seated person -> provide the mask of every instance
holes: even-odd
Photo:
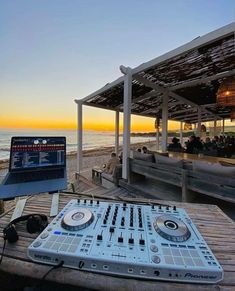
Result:
[[[199,152],[203,150],[203,145],[200,137],[196,137],[196,148],[198,152],[199,150]]]
[[[181,152],[183,151],[183,149],[180,143],[179,144],[179,139],[175,137],[173,137],[172,142],[172,143],[168,145],[168,151]]]
[[[145,154],[149,153],[149,152],[146,146],[143,146],[142,148],[142,152]]]
[[[137,151],[140,152],[141,152],[141,148],[138,148]]]
[[[111,176],[114,172],[116,166],[120,164],[120,162],[117,156],[116,157],[116,153],[112,152],[114,153],[111,153],[111,157],[107,164],[106,169],[105,167],[105,171],[107,174],[111,174]]]
[[[214,149],[214,145],[211,141],[209,137],[206,137],[205,141],[203,145],[204,146],[204,150],[210,150]]]
[[[188,153],[193,154],[198,153],[197,145],[198,143],[196,138],[197,137],[193,135],[191,136],[190,136],[189,140],[186,146],[186,153]]]
[[[203,146],[201,141],[200,138],[201,137],[197,137],[193,135],[189,138],[189,142],[187,144],[186,152],[189,153],[193,154],[197,154],[203,150]]]
[[[123,156],[123,152],[121,152],[119,156],[119,160],[120,164],[122,164]]]

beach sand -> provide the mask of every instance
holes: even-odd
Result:
[[[92,179],[91,175],[92,173],[92,169],[94,166],[98,166],[102,167],[103,164],[107,163],[110,157],[111,152],[115,151],[113,147],[102,147],[102,148],[90,150],[83,151],[83,169],[81,173],[84,177],[91,181]],[[235,215],[234,206],[229,203],[217,200],[209,197],[205,197],[204,195],[200,195],[195,202],[205,204],[215,204],[219,206],[223,211],[235,221]],[[73,183],[75,180],[75,176],[77,165],[76,152],[72,152],[67,155],[67,174],[69,183]],[[8,171],[9,161],[0,161],[0,182],[4,178]],[[130,149],[134,149],[141,148],[144,144],[150,150],[155,150],[156,142],[152,141],[151,142],[132,144]],[[12,201],[6,202],[5,203],[5,210],[12,206]],[[123,151],[121,146],[119,152]]]
[[[81,173],[85,178],[91,181],[92,179],[92,169],[94,166],[98,166],[102,167],[103,164],[107,163],[110,157],[110,154],[114,151],[114,147],[102,147],[100,148],[91,150],[87,150],[83,151],[83,169]],[[67,167],[67,173],[68,183],[73,183],[75,180],[75,175],[77,168],[77,152],[72,152],[67,155],[67,161],[66,159]],[[0,183],[8,172],[9,160],[0,161]],[[153,149],[156,143],[152,141],[153,142],[137,143],[131,145],[131,149],[136,149],[141,147],[144,145],[148,147],[148,149]],[[4,201],[4,210],[6,211],[10,208],[15,204],[14,200]],[[122,152],[122,147],[120,147],[118,152]],[[1,209],[1,204],[0,207]]]
[[[83,151],[83,169],[81,173],[82,175],[91,180],[91,170],[94,166],[98,166],[102,167],[103,164],[107,163],[110,157],[110,154],[114,151],[114,147],[102,147],[100,148],[91,150],[87,150]],[[77,167],[77,154],[76,152],[72,152],[68,154],[67,155],[67,171],[68,179],[69,183],[74,181],[74,177]],[[7,173],[8,172],[9,162],[8,160],[3,160],[5,161],[0,161],[0,183]],[[149,149],[154,149],[152,148],[156,145],[155,144],[154,140],[149,142],[132,144],[130,149],[134,149],[141,148],[144,144]],[[120,145],[119,152],[123,151],[122,150],[122,147]]]

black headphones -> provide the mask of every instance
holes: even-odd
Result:
[[[23,221],[27,221],[26,227],[28,232],[30,233],[41,232],[48,224],[48,220],[46,215],[40,214],[31,214],[23,216],[17,218],[12,221],[3,229],[4,239],[8,241],[9,243],[13,243],[17,241],[19,237],[16,230],[15,225],[19,222]]]

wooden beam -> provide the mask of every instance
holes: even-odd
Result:
[[[160,93],[164,94],[167,90],[167,89],[147,79],[139,75],[135,75],[135,79],[137,80],[148,87],[149,87]]]
[[[169,110],[170,109],[175,106],[181,104],[183,104],[182,101],[175,101],[173,102],[169,102],[168,105]]]
[[[138,102],[138,101],[145,100],[146,100],[157,94],[158,93],[154,90],[152,90],[152,91],[145,94],[134,99],[132,99],[132,103],[134,103],[134,104]],[[122,105],[123,107],[123,103],[121,104],[114,108],[117,110],[118,110]]]
[[[192,119],[188,117],[195,117],[193,116],[198,117],[198,111],[197,111],[191,114],[184,115],[186,118],[183,120]],[[201,115],[208,115],[208,113],[206,112],[201,111]],[[214,118],[214,116],[212,115],[210,116]],[[180,118],[182,116],[176,116]]]
[[[116,111],[115,108],[110,107],[97,104],[95,104],[87,102],[83,102],[83,104],[87,106],[94,107],[102,109]]]
[[[119,85],[123,83],[124,81],[124,76],[121,77],[110,83],[108,83],[100,89],[96,91],[91,94],[80,100],[76,99],[75,101],[76,103],[80,101],[85,102],[86,102],[95,97],[98,95],[99,95],[107,91],[113,87],[117,85]]]
[[[191,105],[193,107],[198,107],[198,105],[197,104],[192,102],[181,96],[173,92],[167,90],[167,88],[165,88],[150,81],[151,80],[146,79],[143,77],[135,75],[135,79],[136,79],[148,87],[149,87],[163,94],[167,92],[169,96],[170,96],[179,101],[185,104]]]
[[[218,40],[226,37],[227,35],[234,34],[234,22],[218,29],[207,34],[197,38],[191,41],[186,44],[179,47],[152,60],[148,62],[142,64],[138,66],[132,70],[135,79],[135,75],[139,73],[147,70],[168,60],[181,54],[183,54],[194,49],[202,47],[207,45]]]
[[[173,118],[178,116],[179,115],[183,115],[181,114],[189,111],[197,110],[197,108],[192,107],[190,108],[184,109],[176,111],[177,112],[169,113],[170,118],[172,118],[173,116]]]
[[[227,77],[235,75],[235,68],[234,70],[223,72],[212,76],[199,78],[194,80],[188,81],[186,81],[178,85],[170,86],[169,89],[171,91],[173,91],[184,88],[191,87],[198,85],[207,83],[211,81],[216,80]]]

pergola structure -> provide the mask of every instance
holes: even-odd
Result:
[[[155,118],[160,118],[162,121],[162,149],[164,152],[167,148],[168,119],[181,122],[181,138],[182,136],[182,122],[198,123],[198,135],[201,131],[201,123],[207,121],[223,120],[223,128],[224,126],[224,120],[230,117],[232,108],[228,106],[220,107],[216,102],[216,93],[222,81],[229,77],[235,76],[235,39],[234,35],[235,27],[235,22],[200,37],[198,37],[190,42],[148,62],[142,64],[134,68],[119,66],[123,76],[112,82],[107,84],[99,90],[80,100],[75,100],[78,107],[78,150],[77,154],[78,164],[78,173],[82,168],[82,106],[84,105],[116,111],[115,138],[115,150],[118,151],[119,145],[119,112],[123,112],[123,166],[122,177],[127,180],[127,161],[130,154],[130,122],[132,114]]]

